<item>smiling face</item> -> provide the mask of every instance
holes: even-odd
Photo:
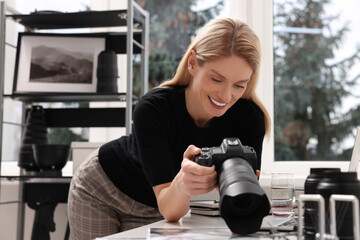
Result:
[[[186,91],[186,102],[187,110],[197,126],[202,127],[206,126],[212,118],[222,116],[244,93],[253,71],[249,64],[242,58],[236,56],[232,56],[205,63],[201,67],[196,58],[196,52],[192,51],[188,61],[188,69],[192,79]]]

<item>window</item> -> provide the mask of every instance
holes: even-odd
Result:
[[[264,145],[262,169],[262,176],[266,178],[271,172],[294,172],[299,180],[297,185],[302,187],[304,178],[309,174],[310,167],[339,167],[343,170],[347,170],[349,163],[341,160],[349,160],[354,139],[356,123],[360,122],[359,109],[353,112],[354,123],[351,127],[350,121],[341,118],[348,109],[359,107],[359,96],[353,98],[345,97],[337,91],[332,91],[328,98],[335,97],[333,103],[334,107],[329,115],[329,124],[343,123],[348,124],[346,134],[340,134],[330,137],[327,148],[332,151],[331,155],[321,155],[319,136],[314,135],[312,129],[305,142],[305,150],[302,154],[285,155],[286,149],[282,152],[278,151],[279,142],[278,137],[287,124],[294,120],[293,115],[288,116],[277,109],[286,104],[299,104],[303,102],[293,102],[283,97],[286,86],[283,87],[284,91],[276,91],[280,80],[279,71],[289,67],[289,63],[285,64],[287,54],[293,53],[282,43],[280,44],[281,37],[288,38],[288,43],[295,47],[305,40],[305,36],[314,38],[325,47],[324,41],[331,36],[338,34],[345,34],[342,39],[337,42],[338,50],[333,44],[331,49],[326,50],[329,55],[322,59],[324,65],[331,65],[342,59],[352,56],[356,51],[358,34],[353,27],[359,19],[357,15],[346,12],[346,9],[357,9],[353,6],[360,4],[355,1],[347,2],[348,6],[341,5],[334,5],[336,1],[332,1],[325,7],[321,17],[338,14],[341,20],[334,21],[329,27],[322,26],[294,25],[285,25],[292,21],[295,22],[301,18],[291,11],[297,8],[303,12],[302,18],[307,18],[304,9],[308,1],[295,1],[276,0],[272,1],[248,0],[240,3],[232,2],[241,5],[236,7],[239,11],[233,10],[233,15],[244,19],[257,33],[262,43],[262,68],[260,74],[260,80],[258,92],[263,102],[272,115],[273,127],[273,134],[269,139],[264,141]],[[336,87],[343,87],[343,92],[355,90],[351,93],[357,93],[360,85],[359,79],[354,86],[345,88],[345,75],[347,80],[355,78],[360,72],[353,71],[359,63],[358,55],[351,60],[332,72],[323,68],[317,72],[313,71],[306,74],[317,74],[319,82],[312,85],[320,84],[328,79],[332,73],[337,80],[332,84]],[[290,75],[293,82],[292,89],[297,84],[301,85],[305,72]],[[303,114],[309,116],[316,113],[316,108],[304,107]],[[282,11],[278,6],[286,2],[290,3],[282,5],[285,14],[282,19],[274,16]],[[293,71],[307,71],[307,65],[288,70],[289,74]],[[323,106],[315,93],[311,102],[319,104],[318,109]],[[346,33],[339,30],[346,22],[349,29]],[[307,32],[293,33],[294,28],[298,30],[307,30]],[[324,4],[322,0],[317,1],[310,1],[314,4]],[[285,118],[289,118],[288,123],[280,124]],[[305,63],[309,64],[308,58],[304,55]],[[342,48],[345,46],[351,46],[349,50]],[[314,13],[314,6],[312,6],[310,13]],[[322,39],[318,36],[321,28]],[[290,17],[289,22],[285,22],[286,17]],[[325,128],[320,123],[317,128]],[[313,52],[309,52],[314,56],[318,56]],[[267,89],[274,89],[274,91],[267,91]],[[311,157],[306,158],[306,153]],[[309,94],[305,90],[303,94]],[[334,57],[330,56],[333,51]],[[307,121],[313,119],[308,117]],[[299,40],[299,36],[304,37]]]
[[[359,73],[360,45],[359,35],[355,30],[360,20],[357,13],[353,10],[355,5],[359,5],[358,1],[349,1],[344,4],[337,1],[298,1],[274,0],[274,103],[275,161],[288,161],[299,160],[342,161],[350,159],[355,136],[355,130],[360,120],[359,107],[360,102],[358,93],[360,89]]]

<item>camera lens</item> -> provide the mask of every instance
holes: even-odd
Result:
[[[111,50],[106,50],[101,52],[98,56],[97,76],[98,80],[97,85],[97,92],[117,92],[118,90],[117,84],[118,74],[117,57],[116,52],[115,52]]]
[[[316,193],[316,189],[318,184],[323,177],[326,172],[339,172],[341,171],[340,168],[311,168],[310,170],[310,174],[306,179],[304,187],[305,193],[306,194],[314,194]]]
[[[357,177],[357,172],[327,172],[319,183],[317,187],[317,193],[323,195],[325,202],[326,216],[326,220],[329,219],[329,197],[333,194],[355,195],[359,200],[360,196],[360,183]],[[352,208],[351,203],[338,201],[336,204],[336,211],[337,235],[340,240],[345,239],[354,239],[353,233],[353,229]],[[329,232],[329,221],[326,221],[326,231]]]
[[[318,218],[318,208],[317,203],[306,201],[304,208],[304,235],[305,239],[315,239],[315,234],[319,231],[318,226],[319,219]],[[317,194],[317,186],[324,176],[326,172],[340,172],[340,168],[310,168],[310,175],[306,179],[304,186],[304,194]]]
[[[221,215],[232,232],[240,234],[248,234],[253,233],[259,230],[264,216],[268,215],[270,208],[269,201],[265,193],[259,184],[253,169],[247,161],[241,158],[229,158],[222,163],[218,171],[219,177],[220,199],[220,211]]]

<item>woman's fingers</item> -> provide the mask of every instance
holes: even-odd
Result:
[[[196,147],[197,146],[191,145],[189,145],[187,149],[186,149],[184,153],[183,158],[188,158],[186,159],[192,160],[196,157],[195,156],[201,152],[201,149]]]
[[[206,175],[211,175],[215,172],[215,168],[214,166],[208,167],[202,166],[198,164],[192,160],[187,159],[189,158],[184,158],[181,165],[183,170],[187,172],[192,174],[201,176]]]

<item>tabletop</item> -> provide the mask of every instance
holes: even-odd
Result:
[[[193,239],[197,239],[235,239],[236,235],[232,234],[230,230],[227,226],[225,222],[221,217],[205,216],[194,214],[189,213],[187,214],[177,222],[170,222],[163,220],[150,224],[144,226],[119,233],[111,235],[101,238],[97,238],[97,240],[131,239],[145,239],[149,236],[149,231],[158,230],[166,231],[166,229],[171,229],[173,234],[175,231],[184,230],[188,229],[190,231],[186,233],[182,231],[182,234],[197,234],[197,237]],[[263,223],[261,227],[263,230],[249,237],[252,238],[269,238],[269,231],[271,227],[268,223],[273,220],[271,214],[263,219]],[[296,233],[288,231],[287,232],[283,232],[283,234],[291,235],[296,240]],[[289,230],[289,228],[278,228],[280,229]],[[167,239],[165,238],[153,238],[156,239]],[[211,238],[211,236],[215,237],[216,238]],[[179,239],[177,238],[170,238],[173,239]],[[169,232],[165,233],[169,235]],[[186,239],[184,238],[178,238],[181,239]],[[283,222],[285,223],[285,219]]]

